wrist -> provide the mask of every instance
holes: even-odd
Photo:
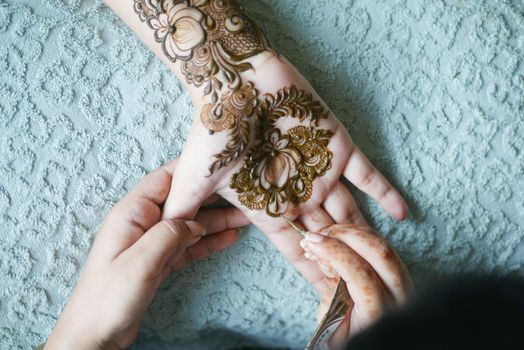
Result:
[[[98,350],[107,349],[104,345],[104,343],[101,338],[97,335],[98,333],[94,327],[90,326],[88,321],[89,317],[85,313],[75,308],[74,307],[75,300],[73,298],[66,306],[62,314],[58,320],[45,346],[44,350],[65,349],[92,350]]]
[[[52,333],[47,342],[43,350],[77,349],[78,350],[93,350],[114,349],[110,347],[105,347],[98,341],[93,336],[89,335],[89,333],[81,331],[68,329],[55,329]]]

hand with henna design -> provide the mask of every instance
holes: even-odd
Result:
[[[304,250],[304,256],[308,259],[317,263],[326,276],[326,284],[331,286],[322,296],[318,311],[319,321],[326,312],[338,282],[338,275],[342,278],[346,285],[351,298],[350,305],[345,317],[336,330],[329,341],[330,349],[343,349],[348,339],[367,328],[381,317],[386,312],[403,304],[412,291],[412,283],[408,270],[392,247],[371,228],[347,224],[345,225],[331,225],[324,228],[317,233],[308,233],[300,243]]]
[[[349,191],[339,179],[343,176],[378,202],[394,219],[401,220],[407,216],[407,206],[400,195],[352,142],[346,130],[293,65],[272,50],[258,28],[242,11],[235,0],[196,0],[188,1],[166,0],[105,0],[115,11],[172,70],[185,84],[192,98],[196,114],[173,181],[171,192],[164,208],[164,218],[192,219],[203,202],[214,194],[218,194],[242,210],[309,281],[322,291],[329,287],[317,265],[304,258],[299,244],[300,238],[287,224],[281,215],[300,222],[308,231],[315,231],[334,222],[364,225],[365,221]]]

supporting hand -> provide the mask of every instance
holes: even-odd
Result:
[[[234,243],[238,235],[237,228],[247,224],[247,220],[239,210],[234,208],[200,209],[194,221],[174,220],[161,220],[161,210],[170,188],[176,161],[149,174],[122,200],[110,211],[97,235],[79,282],[57,323],[44,349],[120,349],[129,347],[136,337],[141,319],[161,283],[175,270],[180,268],[190,261],[197,260],[224,249]]]

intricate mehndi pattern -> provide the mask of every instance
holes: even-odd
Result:
[[[210,174],[238,159],[248,146],[250,133],[249,118],[256,113],[256,143],[248,152],[242,169],[232,177],[230,186],[237,191],[241,203],[250,209],[257,210],[264,209],[269,216],[280,216],[287,210],[289,203],[299,204],[308,200],[311,195],[315,178],[324,175],[331,165],[332,154],[327,146],[332,135],[332,131],[319,129],[319,121],[329,115],[320,102],[313,99],[311,94],[298,90],[293,86],[282,89],[275,95],[267,94],[260,105],[257,91],[251,82],[242,82],[240,73],[252,68],[251,64],[245,60],[270,48],[259,28],[242,12],[236,0],[135,0],[134,8],[140,19],[148,24],[154,31],[154,39],[161,44],[164,54],[173,62],[181,61],[181,71],[188,84],[203,88],[204,97],[210,100],[201,110],[200,120],[210,133],[228,131],[229,139],[223,151],[214,155],[215,159],[210,166]],[[303,125],[295,126],[284,133],[276,126],[277,121],[288,117],[297,118]]]
[[[257,137],[260,141],[251,148],[248,152],[242,169],[232,177],[230,186],[238,192],[240,203],[253,210],[259,210],[264,209],[268,215],[276,217],[282,215],[287,209],[290,202],[296,204],[302,203],[308,200],[312,193],[314,179],[325,174],[331,165],[332,153],[327,146],[332,135],[331,131],[318,128],[320,119],[327,118],[328,113],[318,101],[313,100],[311,95],[292,86],[281,90],[274,96],[267,94],[264,100],[257,109]],[[289,129],[285,135],[276,127],[276,123],[279,119],[288,117],[298,118],[301,122],[308,120],[309,126],[300,125]]]
[[[251,64],[245,60],[270,48],[260,29],[240,10],[237,0],[135,0],[134,9],[141,20],[147,22],[150,28],[154,30],[154,39],[161,44],[164,53],[172,62],[181,61],[181,70],[188,84],[198,87],[204,86],[203,94],[210,99],[201,112],[200,118],[204,126],[212,133],[228,130],[229,134],[229,141],[223,151],[215,156],[215,160],[210,167],[210,173],[220,169],[239,157],[246,147],[249,139],[249,124],[243,119],[251,116],[256,106],[256,91],[251,83],[242,84],[240,73],[252,68]]]

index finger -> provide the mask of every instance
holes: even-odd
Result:
[[[338,239],[347,245],[366,261],[371,265],[390,293],[398,302],[404,302],[412,288],[411,281],[408,270],[398,255],[395,251],[384,238],[380,236],[370,228],[353,225],[332,225],[322,230],[321,234],[325,234],[332,238]]]
[[[353,144],[353,148],[348,159],[346,167],[343,173],[345,177],[359,189],[370,196],[392,217],[397,220],[402,220],[406,218],[408,213],[408,208],[406,203],[402,197],[375,167],[371,163],[361,150]]]
[[[306,248],[321,261],[335,270],[346,283],[349,293],[355,304],[355,311],[361,314],[363,322],[370,322],[379,317],[388,300],[388,294],[378,276],[371,266],[351,248],[337,239],[318,235],[318,241],[314,242],[306,238]]]

